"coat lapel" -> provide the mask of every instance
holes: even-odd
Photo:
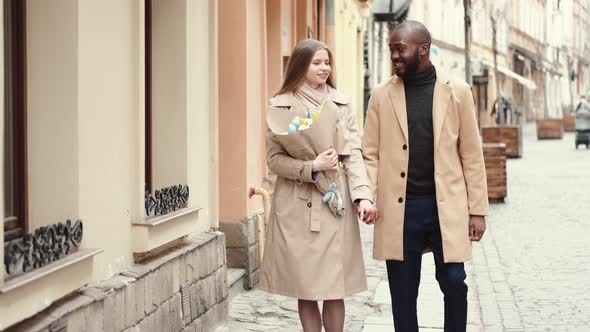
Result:
[[[328,99],[326,100],[330,100],[337,104],[344,105],[348,104],[352,101],[350,97],[343,94],[337,90],[335,89],[331,89],[331,91],[326,98]]]
[[[452,95],[452,89],[449,83],[450,79],[446,75],[444,72],[439,72],[437,69],[437,79],[435,84],[433,100],[433,115],[434,147],[436,152],[441,134],[451,95]]]
[[[388,93],[400,126],[403,132],[406,142],[408,142],[408,126],[407,117],[406,102],[404,85],[402,80],[397,77],[394,77],[390,86],[388,90]]]

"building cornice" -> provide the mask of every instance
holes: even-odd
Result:
[[[444,49],[453,51],[458,52],[464,52],[464,47],[457,46],[439,39],[433,38],[432,39],[432,44],[433,44]]]

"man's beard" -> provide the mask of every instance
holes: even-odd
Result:
[[[406,69],[404,74],[397,73],[400,77],[404,78],[405,76],[412,75],[416,74],[418,71],[420,59],[418,50],[414,53],[413,57],[413,61],[409,62],[402,61],[403,64],[404,62]]]

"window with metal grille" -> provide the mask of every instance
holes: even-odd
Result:
[[[4,69],[5,73],[4,126],[4,240],[9,241],[17,238],[25,234],[27,226],[26,219],[26,48],[25,15],[26,1],[16,0],[4,0]]]

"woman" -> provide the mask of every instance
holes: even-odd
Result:
[[[260,276],[260,289],[272,293],[297,298],[300,319],[305,332],[321,331],[322,321],[326,331],[343,331],[345,312],[343,298],[350,295],[367,289],[357,215],[368,223],[377,219],[377,211],[372,202],[372,195],[361,151],[360,133],[355,114],[350,107],[350,98],[337,91],[334,87],[331,68],[332,56],[327,47],[319,41],[309,39],[301,42],[295,47],[288,63],[284,82],[280,90],[270,102],[271,111],[291,112],[293,116],[305,116],[307,111],[329,103],[328,107],[336,107],[339,114],[336,131],[345,144],[331,148],[319,154],[315,160],[303,161],[290,156],[276,138],[272,131],[267,130],[267,162],[270,169],[277,177],[273,196],[270,221]],[[322,201],[322,193],[313,185],[319,171],[343,171],[338,184],[343,198],[345,216],[335,216]],[[320,314],[318,300],[323,301],[323,310]]]

